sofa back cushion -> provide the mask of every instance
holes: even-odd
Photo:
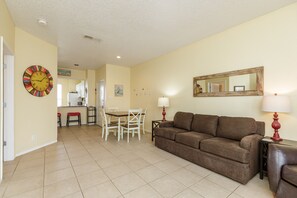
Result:
[[[189,131],[191,129],[191,125],[193,117],[193,113],[183,112],[177,112],[174,117],[174,127],[187,130]]]
[[[218,119],[219,117],[215,115],[207,115],[195,114],[192,123],[191,130],[194,131],[202,133],[205,133],[211,135],[216,136],[216,132],[218,123]]]
[[[223,116],[219,117],[219,123],[217,132],[217,136],[231,139],[236,140],[240,140],[244,137],[248,135],[257,133],[257,126],[256,122],[253,118],[237,117],[232,117]]]

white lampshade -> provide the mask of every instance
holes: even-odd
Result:
[[[165,97],[160,97],[158,100],[158,107],[169,107],[169,98]]]
[[[265,96],[263,97],[262,110],[266,112],[284,112],[284,113],[292,111],[291,110],[289,97],[287,96],[279,96],[275,94],[276,95],[269,96]]]

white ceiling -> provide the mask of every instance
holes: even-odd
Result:
[[[38,37],[58,46],[58,63],[59,67],[72,67],[76,63],[80,64],[79,68],[87,68],[94,69],[107,64],[114,64],[126,66],[132,66],[146,61],[208,36],[267,13],[297,1],[297,0],[5,0],[10,11],[16,26]],[[48,22],[48,26],[42,26],[37,23],[38,18],[45,18]],[[100,41],[87,39],[83,38],[84,34],[100,39]],[[116,59],[117,54],[121,56],[121,59]]]

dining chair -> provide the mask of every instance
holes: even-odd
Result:
[[[108,122],[106,114],[104,109],[103,109],[100,111],[102,123],[102,137],[103,139],[105,134],[105,141],[107,141],[107,138],[109,134],[109,130],[114,130],[114,134],[116,135],[116,131],[118,128],[118,123],[110,123]]]
[[[147,112],[147,107],[146,109],[142,111],[141,117],[140,126],[142,126],[142,129],[144,135],[145,133],[144,127],[146,114]]]
[[[127,142],[129,142],[129,133],[132,132],[132,137],[134,137],[134,131],[137,130],[138,134],[138,138],[140,141],[140,125],[142,110],[140,109],[131,109],[128,111],[128,115],[127,122],[126,124],[121,126],[121,137],[123,140],[123,135],[126,130],[127,136]]]

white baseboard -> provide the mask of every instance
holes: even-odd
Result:
[[[15,157],[17,157],[28,153],[36,150],[49,145],[53,144],[57,142],[57,140],[51,142],[35,147],[30,149],[19,153],[18,154],[17,153]]]

